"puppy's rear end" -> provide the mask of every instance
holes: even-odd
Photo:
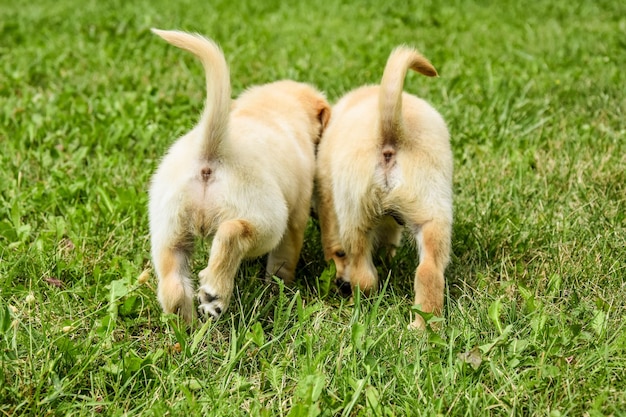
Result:
[[[165,312],[179,312],[188,322],[193,319],[193,289],[188,267],[195,237],[213,237],[207,266],[199,272],[198,311],[204,316],[219,317],[227,308],[233,293],[236,274],[243,259],[269,253],[267,271],[289,281],[293,279],[309,213],[314,170],[314,147],[328,119],[330,108],[323,95],[311,86],[287,81],[277,82],[247,89],[231,106],[229,72],[224,55],[215,43],[201,36],[175,31],[153,31],[170,43],[193,53],[202,62],[206,75],[206,103],[202,117],[198,124],[171,147],[154,176],[150,190],[150,226],[153,260],[159,280],[159,300]]]
[[[347,94],[333,110],[333,117],[324,137],[319,151],[318,178],[321,194],[321,217],[325,255],[337,264],[339,283],[344,280],[366,292],[377,289],[377,273],[372,261],[372,252],[377,245],[398,245],[400,236],[400,224],[407,226],[420,247],[420,263],[415,275],[415,302],[424,311],[440,313],[443,305],[443,273],[449,258],[452,211],[451,193],[452,161],[447,129],[440,115],[425,101],[403,92],[404,79],[409,68],[428,76],[437,76],[436,69],[415,50],[401,46],[393,51],[389,58],[379,87],[364,87]],[[418,315],[412,325],[419,328],[425,325]]]
[[[418,244],[420,261],[415,274],[415,304],[423,311],[441,314],[443,308],[444,288],[444,271],[449,261],[452,218],[452,159],[447,128],[441,116],[426,102],[413,96],[402,93],[404,79],[408,68],[430,77],[438,75],[431,63],[414,49],[399,47],[393,51],[386,66],[379,91],[381,150],[382,156],[381,165],[390,171],[392,177],[397,157],[398,170],[403,178],[396,180],[397,186],[391,189],[385,200],[386,211],[393,210],[395,216],[401,217]],[[417,314],[412,327],[423,328],[425,323]]]
[[[205,205],[197,195],[205,195],[215,178],[214,164],[223,152],[223,145],[228,129],[231,87],[229,71],[224,55],[214,42],[201,36],[178,31],[164,31],[153,28],[153,32],[171,44],[192,53],[200,59],[206,74],[206,100],[202,116],[195,128],[176,141],[163,160],[152,179],[150,190],[149,213],[152,255],[154,266],[159,279],[158,296],[164,311],[168,313],[179,313],[188,323],[195,316],[193,309],[193,287],[190,276],[189,260],[193,245],[193,231],[211,228],[211,216],[201,215],[202,211],[210,212],[205,206],[201,212],[193,207]]]

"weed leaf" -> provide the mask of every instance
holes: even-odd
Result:
[[[489,317],[496,327],[499,333],[501,334],[503,333],[502,326],[500,320],[500,312],[502,304],[501,298],[497,298],[499,299],[494,300],[489,307],[488,312]]]
[[[318,280],[318,294],[321,299],[326,299],[330,292],[331,284],[334,280],[336,275],[336,267],[334,261],[331,259],[326,267],[320,276]]]
[[[479,368],[482,362],[482,358],[481,351],[479,347],[475,347],[469,351],[462,353],[458,353],[457,357],[464,363],[469,364],[475,371]]]

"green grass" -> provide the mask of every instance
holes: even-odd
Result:
[[[484,0],[359,2],[232,1],[0,1],[0,415],[320,415],[551,415],[623,415],[626,411],[626,73],[626,3],[618,1],[493,2]],[[392,262],[377,261],[386,286],[375,298],[345,302],[328,283],[315,223],[309,228],[295,287],[268,286],[257,279],[263,260],[247,262],[240,272],[234,302],[224,317],[188,333],[173,317],[162,314],[155,295],[156,279],[140,284],[136,279],[149,265],[147,185],[154,168],[172,141],[195,123],[203,105],[204,78],[198,61],[150,34],[150,26],[198,31],[217,40],[227,54],[236,95],[248,86],[287,77],[316,84],[334,101],[355,86],[378,82],[389,51],[401,42],[416,46],[438,67],[439,79],[408,75],[405,89],[428,99],[449,122],[455,159],[455,219],[452,263],[447,272],[445,323],[439,331],[409,332],[415,250],[406,246]],[[206,244],[199,243],[195,272],[205,263]]]

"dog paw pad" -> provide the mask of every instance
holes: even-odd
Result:
[[[199,302],[198,311],[201,316],[217,318],[220,316],[225,309],[224,302],[209,286],[205,285],[200,287],[198,291],[198,298]]]

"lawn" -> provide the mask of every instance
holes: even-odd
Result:
[[[626,415],[626,3],[618,1],[495,2],[486,0],[321,2],[275,1],[131,1],[0,1],[0,415],[249,415],[330,416],[481,415],[576,416]],[[204,100],[204,77],[199,62],[150,33],[151,27],[197,31],[218,41],[230,63],[235,96],[248,86],[288,78],[314,83],[333,101],[354,87],[379,81],[389,51],[401,43],[413,45],[432,61],[440,75],[436,80],[409,73],[404,90],[428,99],[449,124],[455,161],[455,217],[452,264],[448,267],[444,321],[437,330],[410,331],[416,249],[406,245],[393,260],[376,259],[384,286],[375,297],[346,300],[337,294],[322,257],[318,226],[311,220],[294,287],[260,281],[263,259],[246,262],[239,272],[233,304],[224,316],[189,330],[172,315],[163,315],[156,299],[156,279],[150,270],[146,191],[151,174],[169,145],[198,120]],[[193,267],[197,273],[205,264],[208,242],[198,242]]]

